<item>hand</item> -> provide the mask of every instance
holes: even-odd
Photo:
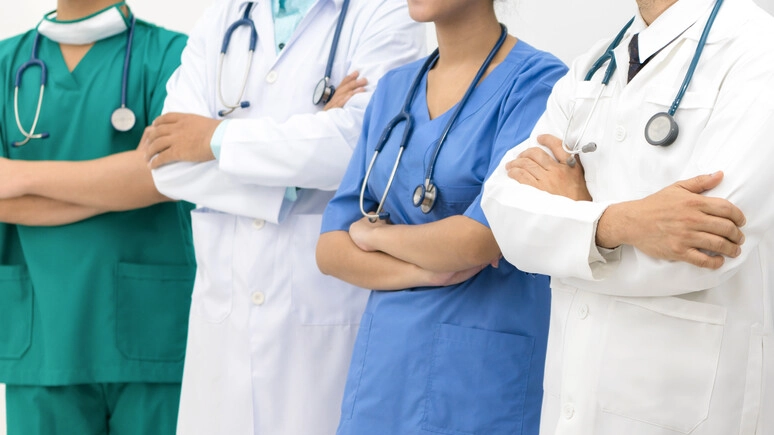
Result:
[[[143,151],[151,169],[155,169],[165,164],[178,161],[195,162],[203,162],[215,159],[211,149],[211,140],[216,129],[222,121],[191,114],[170,113],[158,117],[150,127],[146,128],[139,149]]]
[[[0,157],[0,199],[9,199],[23,196],[27,194],[24,184],[24,180],[25,174],[22,166],[26,162],[12,160]]]
[[[552,194],[566,197],[578,201],[591,201],[592,198],[587,189],[583,168],[579,161],[572,167],[564,163],[571,156],[562,149],[562,140],[550,135],[541,135],[537,137],[538,143],[549,148],[553,154],[552,157],[539,147],[530,148],[523,152],[514,160],[507,163],[506,168],[509,177],[523,184],[532,186],[538,189]]]
[[[350,225],[349,232],[350,237],[357,247],[366,252],[374,252],[380,250],[375,247],[373,240],[373,231],[378,228],[390,224],[385,220],[379,219],[375,222],[371,222],[369,218],[364,217]]]
[[[335,91],[331,99],[324,107],[325,111],[335,108],[342,108],[349,100],[355,94],[364,92],[368,81],[364,78],[358,78],[360,72],[354,71],[345,77],[335,89]]]
[[[429,286],[438,286],[438,287],[454,285],[466,281],[476,275],[490,264],[483,264],[462,271],[454,272],[431,272]]]
[[[717,186],[723,178],[722,171],[712,174],[699,176],[678,182],[640,200],[611,205],[602,215],[597,226],[596,241],[598,246],[611,248],[623,244],[630,244],[653,258],[686,262],[703,268],[716,269],[723,265],[725,256],[733,258],[740,254],[744,236],[740,229],[746,221],[742,211],[725,199],[708,197],[700,194]]]

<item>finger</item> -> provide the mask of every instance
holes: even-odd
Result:
[[[150,160],[149,165],[149,169],[155,169],[178,160],[172,156],[172,154],[169,150],[161,153],[157,154]]]
[[[697,230],[704,232],[713,234],[725,238],[734,243],[740,245],[744,243],[744,234],[736,223],[732,219],[725,217],[721,217],[709,214],[705,214],[700,223],[696,227]]]
[[[519,157],[513,164],[513,169],[521,169],[526,171],[530,173],[536,180],[540,181],[546,177],[546,169],[541,166],[530,157]]]
[[[532,161],[536,164],[540,166],[543,170],[547,170],[555,168],[555,167],[560,164],[556,162],[552,156],[551,156],[542,149],[537,147],[534,147],[527,150],[520,154],[519,158],[527,158]]]
[[[148,144],[145,153],[146,160],[150,161],[153,157],[159,154],[167,151],[172,145],[172,141],[166,137],[162,137]]]
[[[681,258],[679,260],[689,263],[702,268],[712,269],[714,270],[720,268],[724,263],[724,257],[718,256],[710,255],[697,249],[691,249]]]
[[[552,153],[554,158],[559,162],[565,162],[571,155],[564,150],[562,144],[562,140],[552,135],[542,134],[537,137],[538,143],[548,148]]]
[[[728,200],[722,198],[704,197],[702,195],[702,201],[699,209],[706,214],[730,220],[732,222],[738,227],[743,227],[746,223],[746,218],[740,209]]]
[[[538,187],[538,179],[533,175],[529,172],[521,168],[514,168],[508,171],[509,178],[513,179],[518,182],[522,184],[529,185],[534,187]]]
[[[346,86],[350,83],[356,80],[359,74],[357,71],[353,71],[343,78],[337,87],[337,89]]]
[[[723,177],[722,171],[718,171],[711,174],[700,175],[689,179],[679,181],[674,184],[693,193],[699,194],[712,189],[718,185],[722,181]]]
[[[725,238],[711,233],[701,232],[694,235],[689,243],[695,248],[732,258],[738,257],[741,253],[741,246]]]
[[[342,84],[336,89],[336,93],[340,92],[349,92],[354,89],[366,86],[368,81],[364,79],[357,79],[359,80],[354,80],[346,83],[342,82]]]

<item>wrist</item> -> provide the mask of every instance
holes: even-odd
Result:
[[[600,247],[608,249],[613,249],[625,243],[625,233],[624,229],[626,226],[625,220],[626,212],[626,206],[624,202],[617,204],[613,204],[606,208],[598,221],[595,238],[595,244]]]
[[[38,189],[43,177],[36,176],[36,169],[38,165],[42,164],[41,162],[13,161],[13,163],[16,167],[11,172],[14,176],[14,189],[17,195],[17,196],[34,195],[39,195]]]

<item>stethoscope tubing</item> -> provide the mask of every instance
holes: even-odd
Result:
[[[362,183],[359,201],[361,214],[373,222],[379,219],[387,219],[390,215],[382,211],[388,194],[395,177],[402,155],[409,142],[412,124],[412,119],[409,111],[425,73],[436,63],[439,57],[439,51],[437,48],[425,61],[413,81],[400,112],[387,123],[376,146]],[[399,145],[399,149],[384,191],[375,212],[370,214],[364,210],[364,199],[366,187],[373,167],[378,156],[389,139],[394,128],[404,120],[406,125]],[[432,160],[425,174],[425,186],[428,190],[433,189],[432,176],[435,164],[441,148],[455,121],[497,53],[507,37],[507,28],[501,24],[501,33],[496,43],[482,64],[473,80],[454,111],[435,147]]]
[[[221,104],[226,108],[218,112],[218,116],[225,117],[239,108],[247,108],[250,104],[246,101],[242,101],[246,88],[251,70],[253,57],[257,44],[257,32],[254,21],[250,17],[254,2],[248,2],[243,17],[231,24],[225,33],[219,55],[217,75],[217,91]],[[242,82],[241,90],[234,104],[227,103],[223,95],[222,84],[222,76],[225,57],[232,38],[233,33],[241,26],[248,26],[250,33],[250,39],[247,60],[247,65]]]
[[[136,22],[136,18],[132,15],[130,27],[129,26],[127,44],[123,68],[122,79],[121,102],[121,107],[124,108],[127,106],[128,90],[128,76],[130,65],[131,53],[133,42],[133,38]]]
[[[38,58],[38,51],[40,35],[36,34],[33,45],[31,58],[20,67],[17,71],[14,83],[14,112],[17,126],[25,139],[19,142],[13,142],[11,146],[20,147],[26,144],[32,139],[38,139],[48,137],[48,133],[35,133],[39,120],[45,88],[47,81],[47,66],[42,60]],[[24,72],[29,68],[37,65],[41,70],[40,86],[39,95],[34,118],[31,128],[29,132],[24,129],[21,123],[18,100],[18,96]]]
[[[350,0],[344,0],[337,24],[335,30],[325,70],[324,78],[329,80],[331,78],[333,65],[337,50],[338,44],[349,5]]]

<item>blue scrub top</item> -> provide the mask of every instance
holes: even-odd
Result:
[[[550,298],[548,277],[526,274],[501,259],[499,268],[488,267],[469,280],[454,286],[393,292],[372,292],[357,336],[342,407],[339,435],[446,434],[531,434],[538,433]],[[426,109],[426,73],[410,109],[415,126],[384,207],[394,224],[420,224],[462,214],[489,226],[480,207],[483,184],[507,150],[527,138],[545,106],[553,84],[568,71],[558,59],[519,40],[506,59],[479,84],[454,125],[439,154],[433,178],[440,192],[432,213],[424,214],[410,201],[415,187],[422,183],[437,142],[455,108],[431,120]],[[391,71],[381,79],[365,115],[363,133],[341,185],[325,212],[322,231],[347,230],[351,223],[361,218],[358,203],[362,180],[384,126],[400,111],[411,84],[421,66],[422,60]],[[376,210],[396,157],[403,127],[399,125],[377,159],[366,190],[365,210]]]

